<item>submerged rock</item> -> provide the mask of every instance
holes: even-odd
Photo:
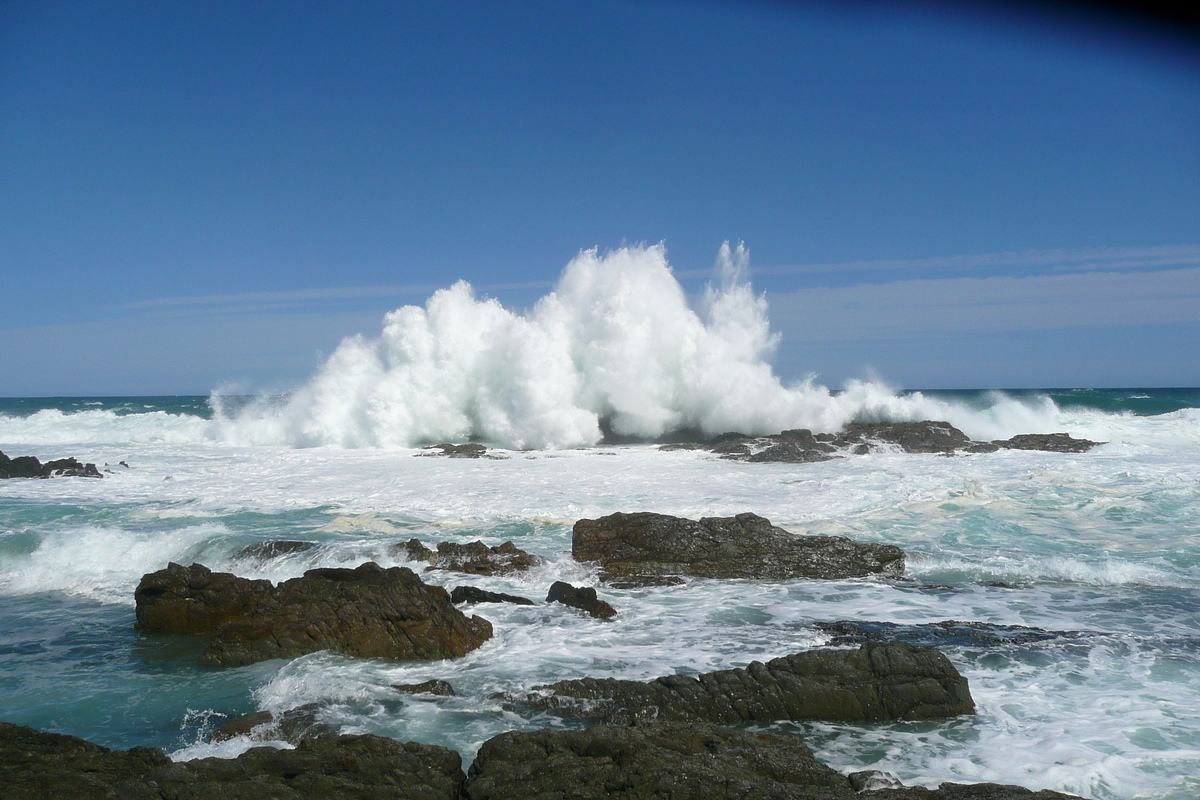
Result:
[[[285,711],[277,717],[271,711],[261,711],[233,718],[214,729],[211,738],[211,742],[220,742],[239,736],[248,736],[257,741],[283,741],[293,744],[333,733],[331,728],[318,720],[317,715],[324,704],[311,703]]]
[[[216,630],[202,661],[214,665],[240,665],[276,658],[288,658],[327,649],[349,656],[415,660],[432,660],[460,656],[482,645],[492,634],[491,624],[478,616],[468,618],[451,603],[448,593],[441,587],[426,585],[413,571],[400,567],[385,569],[370,561],[354,569],[315,569],[279,585],[244,616],[225,622]]]
[[[256,543],[245,546],[237,553],[235,557],[259,560],[269,560],[280,556],[306,552],[315,548],[316,544],[311,542],[287,540],[279,540]]]
[[[208,633],[213,635],[201,661],[219,665],[241,665],[274,658],[288,658],[327,649],[351,656],[415,660],[432,660],[463,655],[481,645],[493,634],[490,623],[477,616],[469,618],[453,606],[445,589],[423,583],[415,573],[405,568],[384,569],[370,561],[354,569],[313,569],[276,587],[266,580],[253,581],[226,573],[213,573],[201,564],[185,567],[172,563],[167,569],[145,575],[135,592],[136,614],[142,629],[175,633]]]
[[[455,587],[451,592],[451,600],[454,604],[469,603],[508,603],[520,605],[535,605],[534,601],[525,597],[488,591],[473,586],[461,585]]]
[[[84,477],[102,478],[103,474],[97,469],[95,463],[81,463],[74,457],[52,460],[43,464],[34,456],[22,456],[12,459],[0,450],[0,479],[13,478]]]
[[[59,800],[82,798],[110,800],[193,800],[215,796],[232,800],[342,800],[346,798],[402,800],[458,800],[465,797],[461,756],[446,748],[412,742],[404,743],[376,736],[323,736],[301,741],[293,751],[258,746],[233,759],[210,758],[174,763],[158,749],[141,747],[116,752],[75,737],[36,731],[22,726],[0,723],[0,782],[5,800]]]
[[[486,446],[476,443],[453,444],[448,442],[423,448],[426,452],[419,455],[434,456],[443,456],[453,458],[495,458],[497,457],[488,455]]]
[[[442,542],[437,545],[437,552],[432,555],[431,565],[426,569],[445,570],[485,576],[509,574],[527,570],[542,563],[541,559],[519,548],[510,540],[500,545],[490,547],[479,540],[466,544]]]
[[[808,720],[865,722],[930,719],[975,713],[967,681],[941,652],[902,643],[866,643],[857,650],[812,650],[749,665],[746,669],[721,670],[696,677],[675,675],[647,681],[585,678],[536,687],[529,695],[514,699],[518,704],[541,710],[554,709],[572,716],[599,721],[626,721],[630,719],[701,720],[720,724]]]
[[[617,513],[594,520],[580,519],[573,528],[572,554],[577,561],[598,563],[604,580],[670,575],[716,578],[748,578],[771,579],[810,578],[839,579],[877,575],[897,577],[903,574],[905,555],[898,547],[880,544],[861,544],[843,537],[792,534],[758,515],[746,513],[731,517],[692,520],[642,511],[638,513]]]
[[[658,722],[616,727],[604,725],[584,730],[545,730],[504,733],[484,743],[469,771],[468,794],[472,800],[559,800],[600,800],[604,798],[670,798],[674,800],[784,800],[788,798],[810,798],[814,800],[853,800],[856,796],[847,778],[817,761],[807,747],[796,736],[749,733],[705,724]]]
[[[609,619],[616,616],[617,612],[610,604],[598,598],[596,590],[591,587],[575,587],[563,581],[556,581],[551,587],[546,598],[546,602],[558,602],[568,606],[582,610],[594,617],[602,619]]]
[[[455,697],[456,693],[452,685],[443,680],[432,679],[416,684],[393,684],[392,688],[401,693],[419,695],[423,694],[444,697]]]

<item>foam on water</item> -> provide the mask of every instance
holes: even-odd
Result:
[[[724,245],[718,259],[718,276],[693,307],[668,265],[664,247],[624,247],[602,256],[597,250],[584,251],[567,266],[555,288],[524,315],[505,308],[493,299],[478,299],[465,281],[435,293],[423,307],[407,306],[387,314],[379,338],[347,338],[311,380],[284,402],[275,396],[233,411],[215,397],[217,435],[229,443],[403,447],[432,442],[477,439],[515,449],[576,447],[599,443],[606,425],[615,435],[651,439],[675,431],[697,429],[709,436],[732,430],[761,434],[799,427],[831,432],[851,421],[947,419],[979,438],[1002,438],[1018,432],[1047,432],[1061,428],[1060,412],[1049,398],[1019,399],[997,395],[985,410],[916,394],[902,395],[880,382],[852,381],[836,393],[810,379],[785,386],[768,363],[779,337],[770,333],[766,300],[746,280],[748,252]]]

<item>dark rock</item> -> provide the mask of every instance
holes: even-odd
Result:
[[[846,442],[884,443],[895,446],[907,453],[945,453],[957,451],[971,444],[971,440],[961,431],[946,421],[921,421],[917,422],[902,422],[858,423],[847,425],[842,437]]]
[[[199,563],[186,567],[171,562],[166,569],[144,575],[135,591],[136,618],[140,629],[178,634],[213,633],[221,623],[248,615],[261,600],[274,590],[270,581],[242,578],[229,573],[215,573]]]
[[[524,597],[488,591],[467,585],[461,585],[454,588],[451,593],[451,600],[453,604],[468,603],[509,603],[521,605],[535,605],[534,601]]]
[[[767,519],[748,513],[726,518],[704,518],[699,521],[646,512],[613,514],[596,520],[579,520],[573,528],[572,553],[576,560],[599,563],[603,580],[624,579],[655,575],[682,575],[713,578],[748,578],[771,579],[808,578],[840,579],[878,574],[895,578],[903,573],[905,555],[898,547],[879,544],[860,544],[843,537],[796,535],[772,525]]]
[[[1065,433],[1053,433],[1049,434],[1024,434],[1015,436],[1007,440],[998,440],[991,442],[998,447],[1008,449],[1031,450],[1065,453],[1078,453],[1085,452],[1102,443],[1083,439],[1076,439]]]
[[[282,556],[308,551],[317,547],[313,542],[281,540],[256,543],[247,546],[238,551],[237,557],[261,560],[267,560]]]
[[[456,693],[452,685],[443,680],[432,679],[416,684],[395,684],[391,687],[400,693],[413,694],[422,694],[446,697],[454,697]]]
[[[542,563],[541,559],[518,548],[510,540],[498,546],[490,547],[480,541],[465,544],[443,542],[438,544],[429,569],[446,570],[484,576],[509,574],[526,570]]]
[[[603,725],[584,730],[545,730],[504,733],[485,742],[469,771],[468,796],[473,800],[561,800],[642,799],[701,800],[781,800],[799,798],[814,800],[852,800],[856,797],[846,778],[816,760],[809,749],[796,737],[763,733],[757,734],[702,724],[659,722],[617,727]]]
[[[786,720],[800,721],[811,720],[861,722],[928,719],[975,713],[966,680],[944,655],[934,650],[897,642],[864,644],[857,650],[818,649],[751,664],[747,668],[716,671],[695,677],[675,675],[644,682],[627,680],[584,678],[534,688],[533,692],[516,700],[517,704],[540,710],[555,709],[574,717],[603,721],[655,718],[666,720],[701,720],[721,724]]]
[[[454,607],[445,589],[425,584],[408,568],[384,569],[370,561],[353,570],[336,568],[308,570],[303,577],[285,581],[256,603],[249,613],[220,624],[201,660],[209,664],[240,665],[276,658],[287,658],[329,649],[349,656],[417,660],[432,660],[460,656],[478,647],[493,634],[490,623],[479,617],[467,617]]]
[[[1017,786],[993,784],[967,784],[943,783],[936,789],[913,787],[880,789],[864,795],[871,800],[1084,800],[1077,796],[1049,790],[1035,791]]]
[[[404,555],[406,560],[430,562],[434,559],[434,551],[425,546],[415,537],[404,543],[393,545],[389,551],[394,555]]]
[[[487,454],[487,449],[484,445],[476,443],[454,444],[448,442],[424,448],[428,452],[424,455],[438,455],[453,458],[481,458]],[[433,450],[440,450],[440,453],[434,453]]]
[[[277,719],[271,711],[262,711],[234,718],[217,727],[211,737],[211,741],[218,742],[239,736],[251,736],[257,741],[284,741],[293,744],[333,733],[332,729],[317,719],[317,715],[324,704],[311,703],[283,712]]]
[[[1020,625],[1006,625],[972,621],[945,620],[939,622],[908,625],[888,622],[862,621],[850,622],[814,623],[813,627],[829,635],[833,646],[859,644],[870,641],[899,641],[926,647],[995,647],[1011,645],[1024,646],[1046,642],[1059,642],[1095,636],[1091,631],[1052,631]]]
[[[30,477],[38,478],[59,477],[93,477],[100,478],[104,476],[93,463],[81,463],[74,457],[52,460],[43,464],[34,456],[25,456],[11,458],[0,451],[0,479]]]
[[[582,587],[578,588],[561,581],[556,581],[551,587],[546,598],[547,602],[558,602],[582,610],[595,618],[608,619],[614,617],[617,613],[613,607],[605,601],[599,600],[595,589],[590,587]]]
[[[878,770],[866,770],[851,773],[847,776],[852,787],[857,792],[863,792],[889,788],[904,788],[903,783],[892,774]]]
[[[174,763],[158,749],[139,747],[126,751],[113,751],[74,737],[36,731],[22,726],[0,723],[0,782],[5,800],[196,800],[212,797],[241,800],[454,800],[465,797],[461,757],[450,749],[411,742],[405,743],[374,736],[324,736],[300,742],[292,751],[259,746],[234,759],[211,758]]]

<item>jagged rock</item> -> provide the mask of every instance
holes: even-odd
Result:
[[[444,680],[433,679],[415,684],[393,684],[392,688],[401,693],[410,694],[421,694],[448,697],[457,696],[453,686]]]
[[[373,736],[324,736],[300,742],[293,751],[257,746],[235,759],[210,758],[174,763],[158,749],[139,747],[116,752],[75,737],[36,731],[22,726],[0,723],[0,786],[5,800],[190,800],[213,797],[240,800],[457,800],[465,797],[461,756],[446,748]]]
[[[713,578],[748,578],[771,579],[808,578],[842,579],[877,574],[894,578],[903,574],[905,554],[897,547],[880,544],[860,544],[844,537],[797,535],[772,525],[768,519],[748,513],[722,518],[706,518],[696,521],[666,515],[642,512],[614,514],[594,520],[579,520],[573,528],[572,553],[577,561],[599,563],[603,580],[662,575],[682,575]]]
[[[782,800],[801,797],[811,800],[853,800],[856,796],[845,777],[817,761],[807,747],[796,737],[763,733],[757,734],[702,724],[659,722],[617,727],[603,725],[584,730],[545,730],[504,733],[485,742],[469,771],[468,794],[472,800],[559,800],[564,797],[578,800],[670,798],[674,800]]]
[[[989,453],[1002,448],[1067,452],[1084,452],[1100,443],[1074,438],[1065,433],[1019,435],[1008,440],[988,442],[973,441],[948,421],[852,423],[841,432],[814,434],[806,429],[787,430],[772,436],[749,436],[738,433],[725,433],[701,443],[674,443],[663,445],[660,450],[705,449],[726,458],[754,462],[810,463],[851,455],[862,455],[877,449],[891,448],[910,453],[934,453],[946,455],[957,453]]]
[[[889,788],[904,788],[903,783],[892,774],[878,770],[866,770],[851,773],[847,776],[852,787],[857,792],[863,792]]]
[[[261,600],[274,590],[270,581],[242,578],[229,573],[215,573],[199,563],[187,567],[171,562],[166,569],[143,575],[135,591],[135,612],[139,629],[178,634],[213,633],[221,623],[248,615]]]
[[[332,729],[317,719],[317,714],[324,704],[310,703],[283,712],[277,719],[271,711],[256,712],[231,719],[214,729],[210,741],[219,742],[239,736],[250,736],[258,741],[285,741],[293,744],[333,733]]]
[[[446,570],[484,576],[508,574],[525,570],[543,563],[541,559],[519,548],[511,541],[490,548],[480,540],[466,544],[442,542],[437,545],[437,552],[433,554],[431,566],[426,569]]]
[[[616,616],[616,610],[608,603],[598,599],[596,590],[591,587],[575,587],[570,584],[557,580],[551,587],[546,598],[546,602],[558,602],[568,606],[582,610],[594,617],[602,619],[608,619]]]
[[[434,551],[425,546],[417,538],[412,538],[406,542],[393,545],[390,549],[391,555],[403,555],[408,561],[415,561],[432,562],[435,555]]]
[[[1101,443],[1083,439],[1076,439],[1065,433],[1053,433],[1049,434],[1025,434],[1014,436],[1007,440],[997,440],[991,443],[1000,448],[1068,453],[1076,453],[1085,452]]]
[[[289,658],[321,650],[332,650],[349,656],[417,660],[431,660],[460,656],[478,647],[492,635],[491,624],[478,616],[468,618],[453,606],[445,589],[425,584],[408,568],[384,569],[370,561],[354,569],[317,569],[306,571],[303,577],[285,581],[256,603],[248,614],[226,621],[217,628],[202,662],[220,665],[242,665],[275,658]]]
[[[480,458],[487,455],[487,449],[484,445],[476,443],[455,444],[449,443],[443,443],[423,448],[427,452],[422,455],[435,455],[453,458]],[[431,452],[439,449],[440,453]]]
[[[644,682],[628,680],[584,678],[534,688],[532,692],[515,700],[517,705],[540,710],[554,709],[572,716],[599,721],[626,721],[630,719],[699,720],[722,724],[784,720],[813,720],[863,722],[938,718],[975,713],[967,681],[943,654],[931,649],[893,642],[864,644],[857,650],[812,650],[749,665],[746,669],[723,670],[694,677],[675,675]]]
[[[279,541],[269,541],[251,544],[244,547],[235,555],[240,558],[246,558],[260,560],[267,560],[284,555],[288,555],[308,551],[316,547],[315,543],[302,541],[281,540]]]
[[[91,477],[102,478],[103,474],[97,469],[94,463],[81,463],[74,457],[52,460],[43,464],[34,456],[23,456],[11,458],[0,451],[0,479],[30,477],[40,478],[57,477]]]
[[[451,592],[451,600],[454,604],[469,603],[509,603],[521,605],[535,605],[534,601],[524,597],[502,593],[493,592],[466,585],[461,585],[454,588]]]

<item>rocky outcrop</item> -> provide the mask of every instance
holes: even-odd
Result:
[[[1065,433],[1019,435],[1007,440],[984,442],[972,440],[964,433],[946,421],[922,421],[916,422],[849,423],[841,432],[815,434],[806,429],[787,430],[772,436],[752,436],[730,432],[702,442],[665,444],[660,450],[703,449],[730,459],[752,462],[809,463],[882,450],[898,450],[903,452],[944,454],[994,452],[1000,449],[1042,450],[1052,452],[1085,452],[1100,443],[1072,437]]]
[[[393,684],[392,688],[401,694],[428,695],[440,697],[453,697],[458,695],[452,685],[446,681],[438,679],[432,679],[416,684]]]
[[[261,600],[271,594],[273,587],[270,581],[242,578],[229,573],[215,573],[199,563],[186,567],[171,562],[166,569],[143,575],[135,591],[135,611],[139,629],[177,634],[213,633],[222,623],[248,615]]]
[[[423,448],[426,452],[417,455],[426,456],[442,456],[452,458],[498,458],[500,457],[488,454],[486,446],[476,443],[453,444],[449,443],[442,443]]]
[[[551,587],[546,598],[546,602],[558,602],[568,606],[582,610],[592,616],[601,619],[609,619],[616,616],[617,612],[610,604],[598,598],[596,590],[591,587],[575,587],[565,582],[557,581]]]
[[[516,547],[511,540],[497,546],[489,546],[480,541],[464,544],[449,542],[438,542],[436,551],[430,549],[414,537],[407,542],[392,546],[391,554],[403,556],[410,561],[427,562],[426,570],[444,570],[484,576],[511,574],[527,570],[542,563],[542,559]]]
[[[524,597],[502,593],[493,592],[467,585],[461,585],[455,587],[451,592],[451,600],[454,604],[471,603],[508,603],[520,605],[535,605],[534,601]]]
[[[332,729],[318,719],[318,713],[323,706],[319,703],[311,703],[282,712],[278,717],[270,711],[262,711],[232,718],[213,730],[210,741],[219,742],[239,736],[247,736],[256,741],[285,741],[293,744],[333,733]]]
[[[201,661],[217,665],[241,665],[274,658],[289,658],[321,650],[332,650],[349,656],[417,660],[431,660],[460,656],[483,644],[492,634],[491,624],[479,617],[468,617],[454,607],[446,590],[423,583],[415,573],[405,568],[384,569],[370,561],[354,569],[313,569],[274,588],[268,580],[252,581],[226,573],[214,573],[201,565],[186,567],[171,563],[167,569],[144,575],[135,593],[136,613],[141,629],[178,633],[209,633],[213,636]]]
[[[898,547],[880,544],[860,544],[844,537],[797,535],[772,525],[768,519],[749,513],[723,518],[706,518],[696,521],[661,514],[645,513],[617,513],[594,520],[580,519],[573,528],[572,553],[577,561],[597,563],[605,580],[677,575],[713,578],[747,578],[770,579],[811,578],[838,579],[876,575],[898,578],[903,572],[905,555]]]
[[[260,542],[248,545],[239,550],[235,557],[243,559],[259,561],[265,561],[287,555],[292,555],[309,551],[316,548],[317,544],[310,542],[286,540]]]
[[[96,800],[193,800],[218,796],[230,800],[344,800],[351,797],[361,800],[458,800],[465,797],[461,757],[447,748],[370,736],[323,736],[301,742],[294,750],[257,747],[234,759],[211,758],[175,763],[158,749],[139,747],[126,751],[115,751],[75,738],[0,722],[0,782],[5,800],[62,800],[66,798]]]
[[[337,568],[308,570],[303,577],[284,581],[246,615],[223,623],[216,631],[201,661],[221,665],[238,665],[276,658],[289,658],[321,650],[332,650],[349,656],[413,660],[432,660],[460,656],[476,648],[493,635],[490,623],[480,617],[467,617],[454,607],[445,589],[423,583],[415,573],[405,568],[384,569],[370,561],[353,570]]]
[[[517,708],[524,706],[536,710],[557,710],[568,715],[596,721],[626,721],[631,719],[698,720],[722,724],[787,720],[809,720],[863,722],[928,719],[975,713],[967,682],[944,655],[934,650],[894,642],[865,644],[857,650],[812,650],[749,665],[746,669],[723,670],[694,677],[677,675],[646,681],[586,678],[537,687],[530,693],[514,700]]]
[[[788,798],[810,798],[814,800],[853,800],[856,796],[847,778],[817,761],[810,751],[797,737],[743,732],[704,724],[657,722],[625,727],[599,726],[586,730],[545,730],[504,733],[485,742],[469,771],[468,796],[473,800],[548,800],[568,797],[577,800],[617,798],[670,798],[674,800],[784,800]]]
[[[36,478],[63,477],[92,477],[99,478],[104,477],[94,463],[81,463],[74,457],[52,460],[43,464],[34,456],[23,456],[11,458],[0,451],[0,479],[29,477]]]

